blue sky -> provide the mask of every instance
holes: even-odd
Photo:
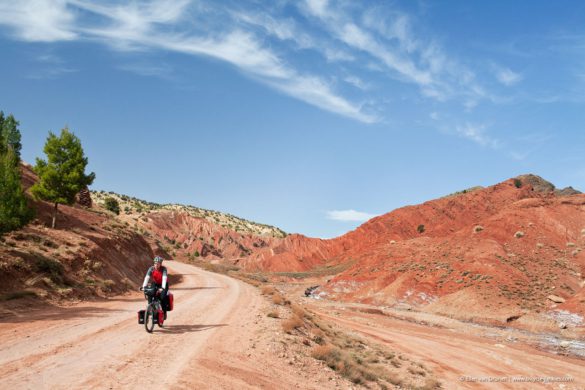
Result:
[[[0,0],[0,110],[14,114],[21,124],[24,160],[32,163],[40,155],[49,130],[57,132],[66,125],[80,137],[97,178],[92,188],[115,191],[158,202],[184,203],[226,212],[315,237],[333,237],[351,230],[369,218],[408,204],[416,204],[476,185],[490,185],[525,172],[539,174],[559,187],[571,185],[585,191],[585,3],[578,1],[442,1],[249,1],[161,0],[124,2],[75,0]]]

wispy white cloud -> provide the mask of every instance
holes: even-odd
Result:
[[[370,88],[370,86],[364,81],[358,77],[351,75],[353,76],[348,76],[344,78],[344,81],[357,88],[362,90],[366,90]]]
[[[237,31],[219,40],[207,39],[192,39],[181,41],[164,41],[158,43],[169,49],[188,53],[205,55],[223,60],[237,66],[252,75],[258,76],[259,80],[289,95],[328,111],[336,113],[367,123],[372,123],[378,120],[374,115],[364,113],[359,105],[354,105],[339,95],[334,93],[329,85],[319,77],[303,75],[288,66],[275,54],[266,48],[262,48],[257,40],[249,33]]]
[[[77,38],[76,34],[73,27],[75,20],[74,13],[67,6],[67,0],[21,0],[17,1],[4,1],[0,2],[0,25],[8,26],[12,31],[16,38],[32,42],[51,42],[69,40],[73,40]]]
[[[370,69],[377,69],[400,81],[417,85],[422,96],[441,102],[456,99],[469,110],[476,106],[483,99],[495,100],[479,83],[473,71],[453,58],[449,57],[439,43],[431,38],[426,38],[416,33],[410,16],[391,7],[385,6],[373,6],[356,15],[354,7],[344,7],[347,3],[339,4],[321,0],[306,0],[299,8],[310,17],[315,18],[336,39],[355,51],[367,54],[377,63],[368,65]]]
[[[511,86],[516,84],[523,80],[523,76],[519,73],[515,72],[510,69],[506,68],[502,68],[498,67],[495,71],[496,71],[496,77],[498,81],[504,85]]]
[[[346,62],[355,61],[356,57],[341,49],[333,47],[324,47],[322,52],[326,59],[330,62]]]
[[[282,93],[329,112],[367,123],[387,122],[386,114],[389,101],[416,99],[416,103],[429,100],[433,104],[454,102],[469,113],[486,100],[497,104],[498,100],[482,84],[477,74],[462,62],[450,55],[445,46],[427,31],[421,30],[419,20],[389,4],[370,6],[352,2],[321,0],[307,0],[285,6],[281,2],[260,7],[256,4],[230,2],[218,4],[209,0],[148,0],[132,2],[76,0],[24,0],[17,2],[0,2],[0,26],[8,27],[16,39],[46,42],[80,40],[100,43],[118,51],[135,52],[135,56],[118,68],[149,76],[163,76],[165,70],[140,60],[142,52],[170,51],[199,57],[204,56],[232,65],[246,75]],[[493,145],[489,138],[464,126],[455,132],[482,145]],[[522,75],[501,67],[497,79],[506,85],[512,85],[522,80]],[[300,13],[282,11],[296,6]],[[394,95],[400,89],[401,97]],[[380,88],[380,78],[385,88]]]
[[[308,35],[300,32],[292,20],[279,21],[267,15],[250,16],[246,14],[231,12],[231,16],[236,18],[236,23],[222,23],[213,33],[190,26],[198,20],[185,22],[189,12],[190,0],[155,0],[122,4],[115,2],[91,2],[84,0],[35,1],[29,0],[8,5],[0,3],[0,23],[9,26],[19,33],[16,38],[33,41],[53,41],[78,39],[95,40],[121,51],[136,51],[152,49],[161,49],[199,56],[206,56],[230,63],[247,74],[281,92],[327,111],[368,123],[377,122],[376,116],[364,112],[364,104],[354,103],[335,91],[333,84],[320,76],[296,69],[293,65],[263,42],[253,31],[246,31],[242,25],[254,24],[282,40],[292,40],[300,47],[313,47],[314,43]],[[133,67],[135,71],[160,74],[159,70]],[[74,14],[80,14],[78,18],[74,18]]]
[[[33,59],[40,64],[33,70],[29,71],[25,77],[29,79],[38,80],[51,79],[55,79],[67,74],[76,72],[79,70],[70,66],[59,56],[49,51],[44,53],[39,54]]]
[[[65,66],[52,66],[38,69],[34,71],[30,72],[26,75],[26,78],[36,80],[55,79],[67,74],[78,72],[77,69]]]
[[[274,36],[281,40],[289,40],[295,42],[299,48],[313,48],[317,45],[312,37],[297,26],[296,22],[290,18],[276,19],[269,14],[250,13],[239,11],[231,14],[238,21],[261,28],[267,33],[272,36]]]
[[[482,146],[488,147],[496,149],[500,147],[501,143],[500,141],[487,135],[485,131],[487,125],[482,125],[467,123],[463,125],[459,125],[455,127],[455,132],[460,136],[470,140]]]
[[[372,214],[358,211],[351,209],[347,210],[335,210],[327,211],[327,218],[333,220],[347,222],[364,222],[376,216],[375,214]]]

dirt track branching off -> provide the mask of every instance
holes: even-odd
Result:
[[[355,384],[370,388],[385,388],[441,389],[442,385],[434,376],[430,369],[419,363],[415,362],[401,354],[391,351],[381,345],[377,345],[344,331],[334,324],[305,309],[302,305],[295,303],[270,283],[268,277],[259,273],[253,274],[242,272],[235,266],[211,263],[200,260],[189,260],[189,262],[206,270],[227,275],[239,279],[259,288],[261,292],[273,305],[273,309],[265,315],[281,322],[281,326],[284,334],[294,337],[298,345],[303,346],[299,350],[306,355],[323,362],[323,364]],[[328,268],[318,272],[332,272]]]

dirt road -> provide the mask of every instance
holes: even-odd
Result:
[[[331,305],[315,302],[311,306],[321,317],[360,334],[424,364],[430,368],[447,389],[544,389],[585,390],[585,360],[561,356],[537,350],[530,346],[519,343],[501,343],[485,337],[479,337],[463,330],[425,326],[384,316],[367,314],[344,309],[343,305]],[[548,379],[548,383],[538,382]]]
[[[169,262],[168,267],[172,274],[182,274],[182,281],[171,288],[175,296],[175,308],[162,329],[155,326],[154,334],[147,334],[142,325],[138,325],[136,311],[146,306],[142,294],[137,293],[103,302],[83,303],[72,307],[42,310],[5,317],[0,324],[0,381],[4,389],[89,388],[172,388],[235,389],[258,388],[278,389],[287,388],[323,388],[324,383],[332,384],[326,374],[316,372],[315,368],[299,367],[277,356],[278,331],[272,328],[266,315],[266,302],[254,287],[222,275],[207,272],[183,263]]]

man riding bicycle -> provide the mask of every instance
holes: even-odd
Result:
[[[163,259],[159,256],[154,257],[154,265],[149,268],[146,274],[141,290],[145,288],[151,279],[158,289],[160,296],[164,312],[164,318],[166,321],[167,315],[167,305],[168,283],[168,275],[166,267],[162,266]],[[149,302],[150,304],[150,297]]]

